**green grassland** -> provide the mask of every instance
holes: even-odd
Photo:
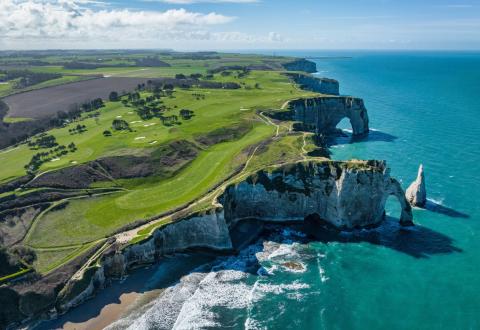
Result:
[[[93,188],[115,185],[123,190],[101,195],[81,198],[70,198],[65,207],[48,209],[35,220],[23,244],[35,248],[38,256],[35,266],[39,272],[48,272],[74,257],[99,240],[109,236],[118,229],[137,220],[151,218],[199,199],[241,167],[249,160],[248,170],[255,170],[271,164],[302,159],[301,149],[304,142],[301,134],[291,134],[287,126],[278,127],[258,114],[259,110],[280,109],[285,102],[294,98],[311,96],[315,93],[299,90],[280,71],[252,71],[241,79],[235,71],[228,75],[215,74],[214,81],[229,81],[241,83],[242,89],[186,89],[176,88],[172,98],[162,98],[163,103],[169,110],[164,115],[179,115],[180,108],[194,111],[195,116],[172,126],[164,126],[158,118],[144,121],[136,114],[135,109],[120,102],[106,102],[98,118],[88,118],[84,115],[81,120],[62,128],[50,130],[48,134],[54,136],[60,145],[68,145],[73,141],[78,149],[41,166],[40,173],[88,162],[105,156],[126,155],[149,155],[159,147],[172,141],[186,140],[196,144],[200,150],[196,158],[169,177],[154,176],[97,183]],[[161,68],[108,68],[96,70],[78,70],[85,74],[130,75],[172,76],[177,73],[204,73],[214,65],[260,64],[266,59],[258,56],[229,55],[220,61],[208,60],[199,61],[185,60],[169,60],[176,66]],[[0,184],[25,175],[24,167],[38,150],[32,150],[25,143],[14,148],[0,150]],[[248,131],[236,139],[205,146],[198,143],[197,138],[219,129],[231,130],[240,124],[248,126]],[[111,126],[114,119],[122,119],[129,123],[133,131],[113,131]],[[73,74],[58,66],[43,66],[32,69]],[[80,123],[86,126],[86,132],[72,135],[68,130]],[[259,153],[251,154],[252,147],[270,139],[269,145],[257,149]],[[102,133],[106,130],[112,130],[112,136],[106,138]],[[149,92],[142,92],[142,97],[149,96]]]

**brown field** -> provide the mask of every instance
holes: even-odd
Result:
[[[86,101],[96,98],[108,99],[109,93],[112,91],[122,92],[123,91],[131,91],[140,83],[144,83],[148,80],[144,78],[110,77],[78,82],[52,87],[17,94],[6,97],[2,100],[9,106],[8,116],[12,117],[33,118],[37,119],[44,118],[57,113],[59,111],[67,111],[72,104],[80,104]]]

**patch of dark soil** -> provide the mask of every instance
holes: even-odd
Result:
[[[51,202],[56,201],[70,197],[80,196],[86,194],[86,192],[81,190],[77,191],[66,191],[51,189],[47,189],[45,190],[39,190],[28,193],[22,195],[18,195],[14,194],[9,196],[0,202],[0,211],[23,207],[41,203]]]
[[[211,146],[220,143],[224,142],[233,141],[241,138],[245,135],[252,129],[252,124],[245,122],[243,122],[232,126],[219,128],[206,134],[196,137],[195,140],[200,144],[205,147]]]
[[[47,208],[51,204],[46,203],[0,212],[0,245],[9,247],[19,242],[23,239],[35,218],[39,213]]]
[[[138,84],[146,83],[147,79],[142,78],[109,77],[111,78],[101,78],[72,83],[46,88],[36,90],[9,96],[3,99],[10,109],[8,114],[13,117],[40,118],[50,117],[60,111],[67,111],[72,104],[78,104],[82,103],[86,100],[90,100],[98,98],[107,99],[111,91],[121,91],[125,90],[130,91],[136,88]]]
[[[5,192],[14,190],[20,187],[25,184],[33,178],[33,176],[28,175],[26,176],[20,177],[6,183],[0,185],[0,193],[4,193]]]
[[[31,188],[43,187],[64,188],[84,189],[89,187],[92,183],[100,181],[108,181],[110,179],[94,161],[90,163],[84,164],[69,167],[49,172],[39,176],[27,184],[26,187]]]
[[[196,157],[198,153],[198,148],[191,142],[182,140],[171,142],[161,146],[148,156],[130,156],[126,155],[101,158],[92,162],[45,173],[29,183],[27,187],[50,187],[59,188],[84,189],[90,187],[93,183],[112,180],[145,177],[154,175],[159,176],[166,176],[170,175],[178,170]]]

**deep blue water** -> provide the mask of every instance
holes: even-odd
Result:
[[[178,329],[204,328],[263,329],[480,329],[480,323],[480,92],[480,54],[470,53],[344,52],[285,52],[291,55],[306,57],[345,56],[349,58],[317,59],[319,75],[340,80],[341,93],[362,97],[368,109],[372,131],[367,140],[353,143],[347,138],[339,139],[332,149],[334,159],[386,159],[393,175],[401,180],[405,189],[415,177],[418,165],[424,163],[430,210],[414,210],[415,227],[405,231],[398,226],[399,209],[393,201],[387,205],[388,221],[381,228],[358,235],[345,235],[341,241],[319,242],[306,242],[302,235],[292,230],[280,230],[245,250],[240,256],[220,258],[216,262],[183,278],[181,283],[169,289],[141,312],[116,324],[120,329],[128,325],[135,329],[170,327],[174,325]],[[349,121],[343,121],[342,128],[349,129]]]
[[[368,109],[372,131],[366,141],[352,143],[348,138],[339,139],[332,149],[334,159],[386,159],[393,175],[400,179],[405,189],[414,180],[420,162],[425,168],[430,210],[414,210],[415,228],[403,231],[397,224],[400,208],[390,200],[386,211],[390,217],[385,225],[379,229],[338,241],[305,243],[294,231],[280,232],[250,248],[241,256],[227,259],[200,281],[196,290],[183,306],[176,323],[177,328],[205,327],[243,329],[480,329],[480,124],[480,54],[468,53],[322,52],[292,52],[288,54],[305,57],[342,56],[349,58],[316,59],[319,75],[340,80],[341,93],[362,97]],[[145,328],[156,327],[150,321],[161,315],[164,308],[160,304],[140,319]],[[246,271],[251,262],[258,260],[262,266],[260,276]],[[301,264],[304,269],[294,271],[284,266],[287,261]],[[342,128],[350,128],[346,119],[341,124]]]

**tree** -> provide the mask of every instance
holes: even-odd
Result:
[[[112,123],[112,128],[115,130],[128,130],[130,129],[129,125],[125,120],[119,119],[114,119]]]
[[[180,110],[180,115],[184,120],[188,120],[191,119],[191,118],[194,114],[194,112],[188,109],[184,109]]]
[[[202,74],[198,73],[193,73],[195,74],[192,74],[189,76],[193,79],[197,80],[201,78],[202,78]]]
[[[109,130],[105,130],[103,133],[104,136],[107,137],[112,136],[112,134]]]
[[[175,80],[176,79],[182,80],[187,78],[186,77],[184,74],[176,74],[175,76]]]
[[[77,150],[76,144],[75,146],[74,142],[73,142],[69,144],[68,147],[72,153],[73,152]]]
[[[117,92],[115,91],[111,91],[113,92],[110,92],[109,96],[109,100],[113,102],[115,102],[119,101],[119,96]]]

